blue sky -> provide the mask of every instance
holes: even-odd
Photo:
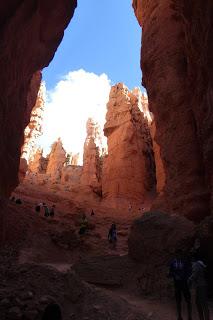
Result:
[[[48,90],[53,89],[58,82],[67,74],[72,71],[83,69],[87,72],[92,72],[98,75],[105,73],[113,84],[119,82],[123,82],[131,89],[136,86],[141,86],[140,54],[141,34],[141,30],[136,19],[131,4],[133,0],[78,0],[78,7],[75,12],[74,16],[65,32],[64,38],[57,51],[53,60],[48,67],[43,70],[43,76]]]

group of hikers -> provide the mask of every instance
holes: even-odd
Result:
[[[199,251],[199,239],[196,239],[194,248],[191,250],[190,258],[185,255],[183,250],[180,249],[176,250],[176,254],[170,265],[169,277],[173,278],[174,283],[175,295],[177,311],[178,320],[182,320],[182,296],[185,300],[187,305],[188,320],[192,320],[192,311],[191,294],[190,289],[193,284],[196,292],[196,303],[198,314],[200,320],[210,320],[210,317],[208,303],[208,296],[207,267]]]
[[[46,204],[47,203],[42,202],[44,203],[40,203],[35,206],[35,211],[39,213],[43,208],[44,216],[45,217],[51,217],[53,218],[55,214],[55,205],[53,205],[49,208]]]
[[[46,203],[42,202],[40,203],[38,203],[35,207],[35,211],[38,213],[42,212],[42,208],[43,209],[44,217],[52,217],[52,219],[55,215],[55,207],[57,206],[53,205],[50,207],[48,207]],[[11,202],[15,202],[17,204],[21,204],[24,202],[19,198],[15,198],[15,196],[12,196],[10,199]]]
[[[48,207],[46,203],[42,202],[40,202],[35,206],[35,210],[38,214],[39,213],[43,211],[44,215],[44,217],[52,217],[52,219],[55,215],[55,205],[53,205],[50,207]],[[116,225],[117,224],[113,223],[110,228],[108,234],[108,239],[109,243],[111,243],[113,248],[117,247],[116,246],[117,240],[117,232]],[[79,231],[79,235],[83,235],[88,231],[89,227],[88,219],[87,218],[85,213],[83,213],[81,218]],[[13,195],[10,200],[16,203],[21,204],[22,202],[22,200],[18,198],[17,200]],[[96,214],[92,208],[90,215],[93,216]]]
[[[206,266],[199,255],[195,252],[192,253],[192,259],[187,259],[182,250],[178,249],[176,252],[175,257],[170,264],[169,277],[172,277],[174,281],[175,294],[177,309],[178,320],[183,320],[182,315],[182,296],[184,296],[187,306],[188,316],[188,320],[192,320],[192,308],[190,287],[194,283],[196,290],[196,302],[199,318],[199,320],[210,320],[210,317],[208,305],[207,284],[206,275]],[[59,304],[53,303],[46,307],[43,314],[42,320],[62,320],[62,314]],[[113,223],[109,231],[108,239],[113,242],[117,240],[116,225]]]

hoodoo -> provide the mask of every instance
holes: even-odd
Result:
[[[135,90],[134,92],[129,91],[125,85],[120,83],[112,87],[107,108],[106,122],[104,127],[104,131],[108,144],[108,154],[104,160],[103,175],[103,197],[115,201],[117,205],[122,203],[127,206],[130,201],[142,203],[144,196],[150,191],[155,188],[155,168],[151,137],[149,127],[151,120],[151,116],[147,108],[147,99],[142,95],[140,91]]]

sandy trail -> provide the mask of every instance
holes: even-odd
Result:
[[[28,217],[32,218],[29,223],[28,236],[24,246],[20,252],[19,263],[32,262],[38,264],[51,266],[61,272],[66,272],[79,258],[84,257],[84,252],[70,253],[66,250],[57,247],[50,241],[49,233],[55,226],[59,231],[64,229],[64,225],[74,226],[74,221],[76,214],[71,214],[76,210],[70,207],[70,209],[63,204],[57,203],[57,211],[56,216],[53,222],[48,221],[42,217],[35,217],[34,207],[35,199],[25,199],[25,203],[19,210],[25,209],[27,217],[22,216],[24,220]],[[113,254],[122,255],[127,253],[127,242],[128,234],[132,221],[139,216],[138,212],[134,214],[129,214],[129,212],[117,212],[115,209],[108,212],[98,206],[95,210],[96,214],[93,218],[88,217],[95,225],[95,229],[88,233],[86,240],[90,245],[89,252],[85,255],[99,255],[104,254],[110,256]],[[155,320],[176,320],[176,310],[174,300],[159,300],[150,298],[142,298],[129,291],[125,291],[121,289],[112,289],[101,287],[112,297],[119,297],[127,301],[134,308],[148,315],[148,318]],[[116,253],[108,247],[107,236],[108,228],[113,220],[116,222],[120,233],[118,245]],[[198,320],[195,304],[193,303],[193,320]],[[186,309],[184,304],[183,311],[183,320],[187,319]],[[213,315],[211,307],[211,319]]]

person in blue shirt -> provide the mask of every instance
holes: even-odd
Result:
[[[187,304],[188,318],[188,320],[192,320],[191,294],[190,291],[188,284],[188,280],[191,274],[191,264],[184,256],[182,250],[178,249],[175,253],[175,258],[171,261],[170,265],[169,276],[173,278],[174,284],[175,295],[177,311],[178,320],[182,320],[182,298],[183,296]]]

